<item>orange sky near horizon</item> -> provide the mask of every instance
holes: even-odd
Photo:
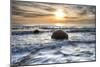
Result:
[[[61,24],[65,23],[64,24],[72,22],[70,23],[95,23],[95,6],[91,6],[75,5],[71,5],[59,4],[45,3],[41,3],[35,2],[37,3],[33,2],[15,1],[13,5],[11,6],[13,6],[12,11],[12,25],[13,23],[24,24],[50,24],[63,23]]]

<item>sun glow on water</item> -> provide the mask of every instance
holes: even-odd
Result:
[[[62,27],[63,26],[65,26],[65,24],[61,23],[57,23],[54,25]]]

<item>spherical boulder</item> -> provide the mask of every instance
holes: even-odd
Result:
[[[54,31],[51,37],[53,39],[68,39],[68,34],[65,32],[61,30],[58,30]]]

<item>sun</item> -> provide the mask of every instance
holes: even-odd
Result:
[[[55,15],[57,19],[63,19],[65,16],[65,14],[63,10],[62,9],[58,9],[55,11]]]

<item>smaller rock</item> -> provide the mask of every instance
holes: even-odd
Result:
[[[36,30],[32,31],[37,34],[37,33],[41,33],[40,32],[37,28]]]

